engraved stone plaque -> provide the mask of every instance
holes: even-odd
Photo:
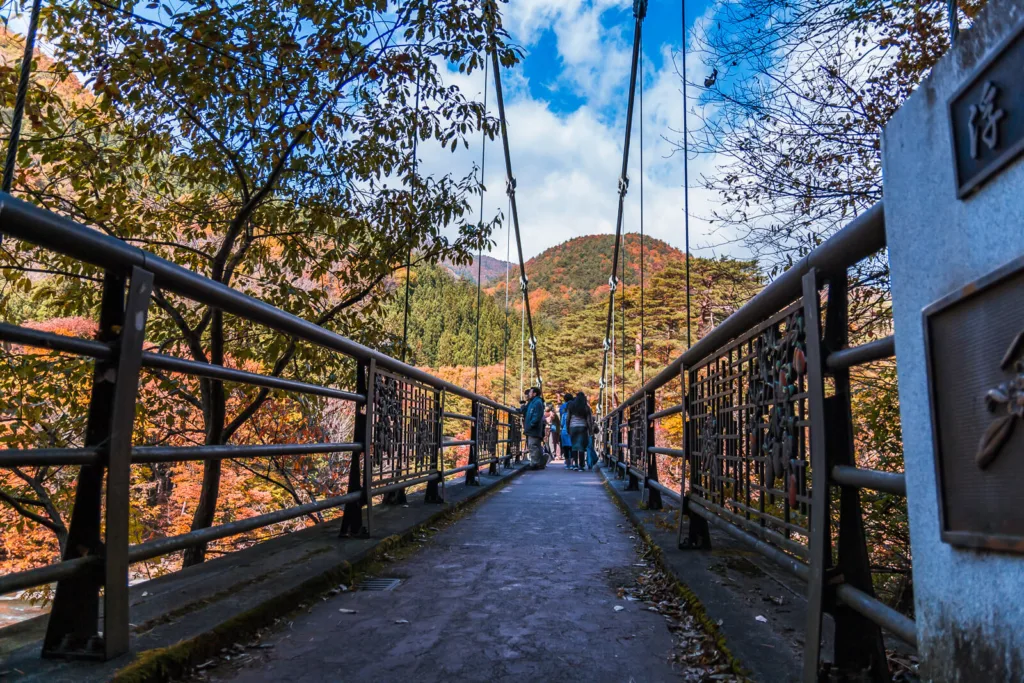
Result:
[[[925,340],[928,357],[929,385],[942,540],[954,545],[1024,553],[1024,256],[927,307],[924,312]]]
[[[1008,164],[1024,150],[1024,23],[984,59],[968,80],[949,100],[949,116],[956,172],[957,198],[962,199],[976,191],[981,184]]]
[[[929,382],[942,540],[953,545],[1024,553],[1024,256],[925,308],[925,339],[929,363]]]

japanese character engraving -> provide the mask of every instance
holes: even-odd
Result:
[[[996,106],[995,100],[999,93],[999,89],[990,81],[986,81],[983,87],[980,103],[971,105],[969,109],[970,151],[972,159],[979,159],[979,140],[987,146],[989,150],[993,150],[999,145],[998,132],[998,123],[1005,116],[1005,112]]]

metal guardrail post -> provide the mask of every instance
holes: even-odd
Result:
[[[823,612],[831,613],[835,623],[833,667],[841,675],[847,674],[877,682],[890,681],[881,627],[874,622],[837,599],[838,584],[847,584],[870,596],[874,595],[862,515],[859,490],[842,486],[839,498],[838,565],[832,567],[830,491],[829,475],[832,465],[855,465],[851,407],[850,372],[846,367],[831,370],[834,394],[826,398],[818,386],[823,380],[829,352],[845,348],[849,342],[848,281],[845,271],[828,274],[828,296],[824,331],[815,358],[809,354],[809,371],[818,378],[809,386],[812,402],[817,393],[819,401],[810,404],[812,439],[812,469],[815,479],[812,492],[811,571],[808,590],[809,608],[803,679],[807,683],[818,681],[820,654],[820,619]],[[820,325],[817,270],[811,269],[803,279],[804,310]],[[818,326],[807,326],[811,333],[819,334]],[[807,351],[815,352],[810,344]]]
[[[43,656],[97,659],[110,659],[129,651],[128,559],[130,506],[129,492],[132,437],[147,314],[153,286],[153,275],[135,266],[126,305],[124,278],[106,273],[101,308],[100,339],[117,343],[111,360],[96,365],[86,439],[87,444],[101,447],[105,464],[82,467],[64,561],[87,555],[101,555],[102,571],[91,572],[59,581],[43,647]],[[104,538],[100,543],[100,516],[104,468],[106,472]],[[103,586],[103,633],[98,633],[99,591]]]
[[[468,464],[475,465],[479,462],[479,436],[480,432],[479,427],[481,415],[479,401],[473,400],[471,406],[471,414],[476,418],[471,424],[471,434],[470,438],[473,442],[470,446],[469,460]],[[478,467],[472,467],[466,471],[466,485],[479,485],[478,471]]]
[[[826,571],[832,567],[830,508],[830,488],[827,483],[828,457],[824,417],[824,367],[819,306],[817,272],[813,269],[803,277],[804,316],[806,329],[805,335],[807,350],[807,389],[809,396],[811,469],[814,480],[812,484],[809,538],[810,566],[808,585],[808,604],[802,680],[806,683],[816,683],[819,678],[823,600],[826,587]]]
[[[370,401],[369,386],[370,371],[368,362],[359,362],[356,379],[357,393],[368,397],[366,404],[362,406],[356,405],[353,433],[357,439],[364,439],[361,450],[352,453],[350,461],[348,489],[348,493],[363,492],[362,466],[363,456],[371,445],[365,440],[368,435],[367,428],[367,415]],[[345,503],[340,533],[340,537],[366,536],[366,530],[362,521],[362,512],[363,500]]]
[[[710,550],[712,546],[708,521],[698,512],[691,511],[691,506],[695,506],[683,487],[683,499],[679,523],[678,544],[679,549],[695,549]],[[691,386],[688,369],[685,365],[680,368],[680,375],[683,386],[682,397],[683,443],[684,457],[683,482],[689,472],[690,492],[694,491],[694,486],[697,482],[698,474],[693,446],[696,438],[694,421],[691,417]],[[683,537],[683,516],[688,519],[687,534]]]
[[[366,420],[362,438],[365,445],[363,451],[363,484],[362,488],[366,509],[365,537],[372,537],[373,479],[373,466],[372,462],[375,455],[374,435],[375,419],[376,360],[371,358],[368,367],[366,414]]]
[[[42,650],[43,657],[101,658],[102,643],[98,634],[99,614],[99,596],[104,577],[98,572],[85,572],[58,581]],[[82,466],[78,477],[66,548],[62,559],[66,562],[86,556],[101,556],[103,552],[100,534],[104,467],[98,464]],[[117,372],[116,354],[109,359],[95,363],[84,446],[101,446],[109,441],[114,397],[114,384],[106,379],[109,374]],[[125,277],[108,270],[104,276],[99,318],[98,342],[111,343],[117,340],[124,321],[124,301]]]
[[[444,468],[443,455],[441,444],[443,440],[443,418],[446,391],[439,390],[436,397],[435,412],[433,417],[434,431],[434,440],[433,467],[441,476],[436,480],[427,483],[424,502],[430,504],[441,504],[445,503],[444,494],[445,477],[443,475]]]
[[[626,491],[641,491],[640,479],[634,474],[632,467],[632,462],[634,459],[634,455],[638,450],[642,449],[643,462],[647,461],[646,443],[635,443],[640,440],[634,428],[635,419],[634,412],[637,408],[639,404],[634,404],[628,407],[629,415],[625,414],[625,407],[623,410],[623,417],[625,418],[627,430],[627,449],[626,466],[625,471],[628,478],[627,486],[625,488]],[[644,434],[646,434],[646,424],[644,426]],[[646,415],[643,420],[646,422]]]
[[[655,445],[655,422],[648,417],[655,412],[655,397],[653,392],[649,392],[644,395],[645,409],[643,415],[646,426],[646,436],[643,446],[647,465],[646,470],[645,491],[648,510],[661,510],[663,506],[661,491],[649,486],[650,481],[658,482],[658,465],[657,454],[648,451],[648,447]]]

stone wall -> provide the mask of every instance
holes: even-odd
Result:
[[[885,214],[892,275],[897,359],[906,467],[918,634],[925,678],[938,681],[1024,681],[1024,555],[956,548],[941,540],[926,366],[922,310],[935,301],[1024,253],[1024,158],[1019,158],[967,200],[957,200],[947,104],[951,95],[966,82],[982,59],[1024,19],[1024,5],[1008,0],[993,0],[971,29],[961,33],[957,47],[936,66],[933,73],[888,124],[883,137]],[[1024,108],[1009,108],[1008,116],[1024,116]],[[1024,482],[1020,482],[1018,505],[1024,505]]]

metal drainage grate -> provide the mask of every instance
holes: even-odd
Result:
[[[380,592],[387,591],[392,591],[400,585],[402,579],[396,578],[389,578],[384,577],[380,578],[373,578],[367,579],[357,585],[355,590]]]

